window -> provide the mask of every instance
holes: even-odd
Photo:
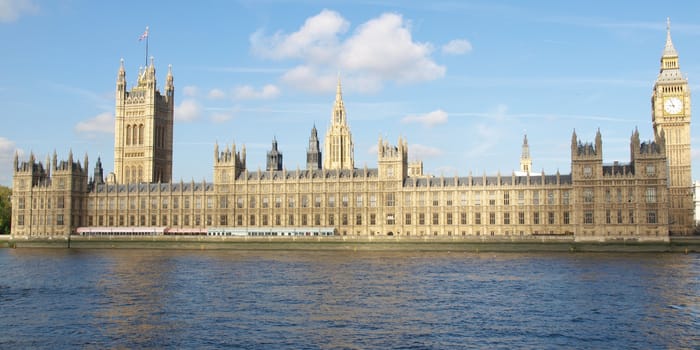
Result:
[[[335,207],[335,196],[333,195],[329,195],[328,198],[328,207],[332,208]]]
[[[563,214],[563,220],[564,224],[569,225],[570,223],[570,215],[568,211],[564,211]]]
[[[618,208],[617,213],[617,223],[620,224],[622,223],[622,210],[619,210]]]
[[[481,225],[481,213],[475,213],[475,224],[477,225]]]
[[[156,226],[157,224],[157,220],[156,215],[151,215],[151,219],[150,224],[152,226]],[[102,218],[100,215],[100,222]]]
[[[446,202],[446,206],[452,206],[453,204],[452,196],[452,192],[447,192],[446,194],[445,192]]]
[[[622,201],[622,191],[619,187],[617,190],[616,188],[616,199],[617,203],[621,203]]]
[[[537,225],[540,224],[540,217],[539,212],[534,212],[533,215],[533,224]]]
[[[249,208],[255,208],[256,206],[256,200],[255,196],[250,196],[249,201]]]
[[[328,223],[329,225],[333,225],[335,224],[334,221],[334,214],[328,214]]]
[[[412,197],[410,193],[406,193],[404,196],[405,204],[406,207],[410,207],[411,205],[412,200],[411,196]]]
[[[518,215],[518,224],[523,225],[525,224],[525,217],[524,212],[519,212]]]
[[[302,214],[301,219],[301,225],[305,226],[309,224],[308,223],[307,214]]]
[[[646,202],[649,203],[656,203],[656,188],[652,187],[650,187],[646,189]]]
[[[263,214],[262,219],[262,224],[263,226],[267,226],[268,224],[268,216],[267,214]]]
[[[207,200],[207,209],[212,209],[213,207],[213,199],[212,197],[208,197]]]
[[[503,224],[508,225],[510,224],[510,213],[503,213]]]
[[[547,204],[550,205],[554,205],[555,203],[555,195],[554,191],[550,190],[547,193]]]
[[[648,164],[646,167],[646,175],[649,176],[655,176],[655,166],[652,164]]]
[[[275,217],[275,224],[276,226],[280,226],[281,224],[281,216],[278,214],[276,214]]]
[[[525,195],[524,191],[520,190],[519,192],[518,190],[518,204],[519,206],[523,206],[525,201]]]
[[[376,214],[372,213],[374,214],[370,214],[370,225],[376,225]]]
[[[553,212],[548,212],[548,224],[552,225],[555,224],[555,213]]]
[[[164,209],[168,209],[169,203],[167,202],[169,202],[167,198],[163,198],[161,202],[161,208]],[[110,206],[114,205],[113,204],[111,200],[110,202]]]
[[[341,198],[341,206],[344,208],[348,207],[348,203],[349,201],[348,196],[347,194],[343,194]]]
[[[489,215],[489,224],[494,225],[496,222],[496,216],[494,212],[490,212]]]
[[[269,206],[269,198],[267,196],[263,196],[262,199],[262,208],[268,208]]]
[[[434,206],[438,206],[439,204],[439,194],[437,193],[433,193],[432,196],[432,205]]]
[[[533,191],[533,205],[538,205],[540,204],[539,195],[539,191],[535,190],[537,191]]]
[[[362,215],[360,214],[356,214],[356,225],[362,225]]]
[[[606,188],[605,191],[605,203],[610,203],[611,201],[611,193],[609,188]]]
[[[281,208],[281,204],[282,200],[281,196],[277,195],[276,197],[275,195],[275,208]]]
[[[425,223],[425,214],[423,213],[419,213],[419,225],[424,225]]]
[[[583,176],[586,177],[591,177],[592,175],[592,170],[591,166],[587,166],[589,165],[585,166],[584,165],[583,172]]]
[[[294,208],[295,206],[295,198],[292,194],[288,199],[288,207],[290,208]]]
[[[466,206],[467,204],[467,194],[466,192],[462,192],[460,195],[460,201],[462,206]]]
[[[317,195],[314,200],[314,205],[316,208],[320,208],[321,206],[322,200],[320,195]]]
[[[562,204],[565,205],[569,205],[570,203],[570,192],[568,191],[563,191],[562,194]]]
[[[647,223],[650,224],[656,224],[657,222],[657,218],[656,211],[652,210],[649,210],[647,214]]]
[[[583,223],[586,224],[593,224],[594,222],[593,211],[584,211],[583,219]]]
[[[476,192],[474,195],[474,205],[478,206],[481,205],[481,194],[480,192]]]
[[[294,220],[294,216],[293,214],[289,214],[288,217],[288,225],[294,225],[295,219]]]
[[[370,207],[376,207],[376,196],[375,194],[371,194],[370,197]]]
[[[59,226],[63,226],[64,224],[64,215],[62,214],[57,214],[56,217],[56,225]],[[22,224],[24,220],[22,215]]]
[[[395,204],[395,194],[393,193],[387,193],[386,196],[386,206],[391,207],[393,207]]]
[[[504,192],[503,197],[503,204],[506,205],[510,205],[510,193],[508,192]]]
[[[407,225],[411,225],[411,215],[410,213],[406,213],[405,216],[405,224]]]
[[[437,213],[433,213],[432,218],[432,224],[434,225],[438,225],[439,223],[439,214]]]
[[[446,224],[448,225],[452,225],[453,223],[453,214],[451,213],[446,213]]]
[[[583,191],[583,195],[584,203],[593,203],[594,197],[593,189],[591,188],[584,188]]]
[[[462,212],[461,214],[460,212],[460,224],[463,225],[467,225],[467,214],[466,212]]]
[[[606,210],[606,224],[611,224],[612,221],[611,216],[611,212],[608,208],[608,210]]]
[[[360,194],[359,193],[356,197],[356,207],[358,208],[362,208],[363,206],[363,196]]]
[[[389,225],[394,225],[395,223],[395,218],[393,213],[388,213],[386,217],[386,223]]]
[[[314,225],[319,226],[321,222],[321,218],[320,214],[315,214],[314,219]]]

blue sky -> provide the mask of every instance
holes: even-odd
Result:
[[[661,11],[658,1],[616,2],[604,1],[262,1],[204,1],[200,2],[0,0],[0,117],[0,184],[10,185],[12,157],[17,150],[26,159],[31,150],[42,160],[55,150],[64,159],[71,148],[79,160],[87,151],[93,167],[96,157],[101,156],[106,173],[113,170],[113,123],[115,82],[120,59],[124,57],[129,87],[134,84],[139,67],[145,63],[144,43],[137,40],[149,25],[149,55],[155,58],[159,86],[163,88],[168,64],[172,64],[176,90],[174,181],[212,179],[213,143],[247,145],[249,170],[265,167],[265,154],[276,136],[287,169],[303,168],[310,129],[315,123],[322,139],[329,124],[338,71],[342,77],[344,100],[355,146],[355,166],[376,167],[376,146],[379,135],[395,143],[399,135],[408,139],[410,159],[423,159],[426,172],[436,175],[509,174],[518,168],[523,133],[527,132],[535,171],[570,173],[569,139],[574,128],[583,140],[592,141],[599,127],[603,136],[604,162],[629,161],[629,137],[637,126],[643,139],[652,139],[650,98],[665,40],[666,17],[670,17],[674,45],[679,52],[681,70],[688,75],[691,91],[700,91],[700,1],[666,1]],[[700,179],[697,122],[692,127],[693,179]]]

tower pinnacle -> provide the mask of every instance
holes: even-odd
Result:
[[[667,26],[666,24],[667,34],[666,41],[663,53],[664,58],[665,57],[676,57],[679,55],[678,54],[674,46],[671,38],[670,25],[670,19],[671,18],[667,17]]]

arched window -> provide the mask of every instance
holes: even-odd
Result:
[[[125,183],[130,183],[130,172],[129,167],[125,167],[125,174],[124,179]]]
[[[138,130],[136,125],[135,124],[132,128],[132,140],[133,144],[137,144],[138,137],[137,132],[138,134]]]
[[[143,180],[143,170],[142,166],[139,166],[138,171],[138,177],[137,181],[139,182],[142,182]]]
[[[130,145],[131,141],[131,126],[129,125],[127,125],[126,130],[126,145]]]
[[[144,131],[144,126],[142,123],[139,127],[139,144],[142,145],[143,145],[144,141],[144,135],[143,137]]]

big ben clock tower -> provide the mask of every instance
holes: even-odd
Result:
[[[690,93],[687,80],[680,71],[678,61],[678,54],[673,45],[670,32],[670,21],[667,20],[667,37],[661,60],[660,72],[655,83],[652,98],[652,120],[655,135],[657,139],[664,138],[668,165],[669,197],[670,209],[669,215],[670,225],[670,233],[675,234],[692,234],[694,223],[694,208],[692,194],[690,139],[690,122],[691,118],[690,99]]]

